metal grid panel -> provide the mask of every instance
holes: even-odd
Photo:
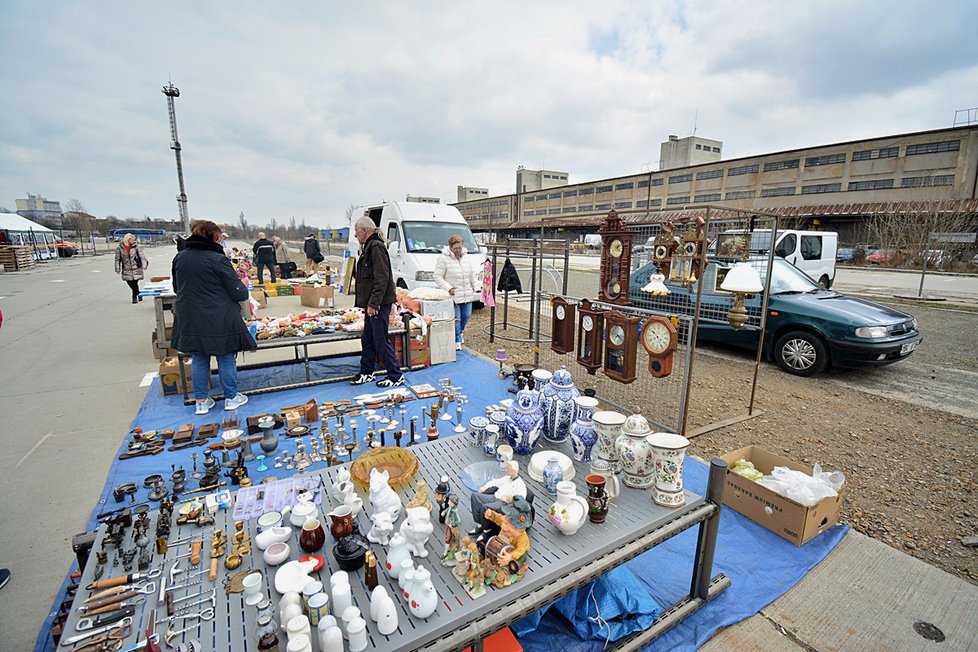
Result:
[[[544,519],[552,499],[539,483],[522,474],[535,496],[536,521],[531,530],[532,548],[528,556],[531,571],[516,585],[502,589],[489,588],[479,600],[470,598],[448,568],[438,564],[443,548],[443,529],[438,523],[427,544],[428,558],[420,561],[430,571],[441,602],[433,615],[424,620],[412,617],[400,596],[399,588],[383,569],[387,552],[379,546],[373,546],[378,558],[378,577],[401,608],[398,630],[390,636],[379,635],[375,623],[366,616],[370,649],[385,651],[406,651],[429,645],[459,629],[464,624],[491,617],[518,600],[545,590],[553,591],[555,581],[669,524],[679,524],[674,533],[699,521],[704,515],[705,499],[686,491],[687,506],[673,510],[653,504],[650,492],[623,487],[602,526],[586,523],[575,536],[565,537]],[[213,621],[205,621],[175,639],[174,644],[197,638],[205,649],[247,651],[256,649],[256,609],[244,605],[242,594],[225,595],[219,579],[229,574],[221,567],[217,587],[216,615]],[[456,479],[466,465],[488,459],[466,434],[411,447],[421,463],[418,476],[433,488],[442,474]],[[207,563],[207,544],[214,529],[221,528],[230,539],[234,531],[230,511],[219,512],[216,525],[205,529],[187,525],[172,528],[171,540],[192,536],[204,537],[203,565]],[[150,608],[156,607],[156,595],[149,595],[134,617],[134,633],[123,642],[131,646],[147,627]],[[363,614],[369,614],[369,596],[360,571],[351,575],[353,601]],[[467,505],[468,490],[453,480],[453,491],[459,494],[463,531],[474,527]],[[338,569],[328,547],[319,552],[326,558],[326,565],[317,575],[328,587],[330,574]],[[573,480],[579,495],[586,496],[587,465],[575,463],[576,474]],[[266,573],[263,588],[277,615],[279,595],[273,589],[273,571]],[[250,556],[235,573],[248,567],[267,570],[255,545]],[[331,485],[339,467],[332,467],[310,476],[322,478],[321,488]],[[213,586],[205,577],[204,582],[175,592],[176,599]],[[73,635],[80,613],[73,610],[66,623],[65,636]],[[369,530],[368,503],[356,520],[362,532]],[[163,570],[168,571],[176,554],[184,552],[189,546],[169,550]],[[92,583],[95,564],[87,564],[80,586]],[[254,519],[245,525],[253,540],[258,530]],[[95,549],[99,549],[107,528],[99,527]],[[295,553],[298,549],[298,530],[289,543]],[[553,447],[570,456],[569,443]],[[400,492],[405,503],[414,495],[412,490]],[[90,592],[79,591],[78,600],[84,599]],[[580,582],[565,584],[569,591]],[[157,618],[165,614],[165,609],[159,608]],[[165,635],[165,624],[156,628]],[[159,514],[152,513],[151,524]],[[334,543],[327,535],[327,546]],[[503,625],[486,626],[490,630]]]

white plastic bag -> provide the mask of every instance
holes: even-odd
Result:
[[[844,474],[840,472],[824,472],[818,463],[815,463],[812,475],[780,466],[773,469],[771,475],[765,475],[758,483],[779,494],[806,506],[814,506],[825,497],[836,497],[845,480]]]

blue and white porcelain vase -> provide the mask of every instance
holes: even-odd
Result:
[[[579,396],[579,392],[575,386],[571,375],[563,365],[558,370],[554,372],[550,382],[545,385],[540,395],[541,408],[544,414],[544,436],[549,442],[559,443],[566,440],[575,413],[574,400]]]
[[[537,442],[542,432],[544,420],[544,415],[537,401],[535,392],[531,390],[519,390],[513,404],[507,412],[505,417],[506,431],[506,438],[513,449],[514,454],[524,456],[530,454]]]
[[[553,495],[557,495],[557,484],[563,480],[563,470],[556,455],[549,458],[547,465],[542,469],[543,481],[544,487],[548,494]]]
[[[598,403],[597,399],[585,396],[579,396],[573,400],[576,408],[574,421],[570,428],[570,436],[574,460],[590,464],[592,449],[597,441],[597,434],[592,416]]]

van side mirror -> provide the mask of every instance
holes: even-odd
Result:
[[[399,246],[400,242],[396,240],[388,243],[388,249],[389,255],[393,257],[399,255]]]

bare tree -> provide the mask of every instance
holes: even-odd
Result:
[[[926,249],[942,249],[953,255],[961,244],[950,241],[949,234],[975,233],[978,228],[978,214],[967,210],[964,202],[957,200],[926,200],[884,205],[881,211],[871,216],[868,226],[868,231],[872,240],[884,247],[894,249],[902,254],[904,264],[917,266],[923,258]],[[899,256],[893,262],[899,263]]]

